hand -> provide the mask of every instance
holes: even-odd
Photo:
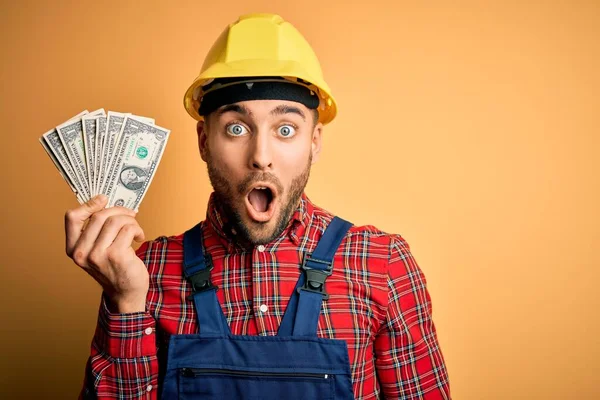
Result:
[[[146,267],[136,254],[132,246],[133,240],[144,241],[144,234],[142,229],[135,218],[136,212],[123,207],[104,208],[108,200],[105,195],[99,195],[78,207],[67,211],[65,215],[66,253],[75,263],[89,274],[101,285],[113,308],[119,313],[145,311],[145,303],[149,285],[149,275]]]

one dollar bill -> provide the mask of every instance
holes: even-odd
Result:
[[[92,198],[88,178],[83,132],[82,118],[78,118],[62,124],[56,127],[56,131],[65,150],[70,163],[75,173],[75,177],[82,191],[82,195],[86,200]],[[86,115],[89,116],[99,116],[104,114],[104,110],[100,109]]]
[[[109,198],[109,206],[121,206],[132,209],[137,210],[147,191],[162,157],[170,134],[170,130],[145,122],[139,118],[128,116],[124,122],[119,137],[119,142],[116,153],[113,158],[114,172],[108,181],[104,192]]]

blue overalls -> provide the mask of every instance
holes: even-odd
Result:
[[[211,284],[210,273],[213,267],[211,257],[203,251],[201,223],[184,234],[184,274],[192,286],[192,293],[199,325],[199,334],[173,335],[170,339],[167,364],[162,394],[162,399],[259,399],[263,400],[326,399],[354,399],[346,341],[318,338],[316,334],[322,300],[329,298],[324,287],[325,280],[332,272],[334,254],[352,224],[337,217],[332,220],[313,253],[306,256],[301,267],[303,272],[290,299],[276,336],[252,336],[232,335],[216,295],[216,287]]]

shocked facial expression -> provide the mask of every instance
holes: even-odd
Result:
[[[207,163],[209,175],[217,200],[238,234],[246,241],[255,245],[267,243],[275,239],[285,230],[293,213],[298,205],[309,176],[311,165],[317,161],[321,146],[322,123],[315,123],[313,112],[300,103],[280,100],[251,100],[224,106],[207,116],[206,122],[199,122],[197,127],[200,152],[203,160]]]

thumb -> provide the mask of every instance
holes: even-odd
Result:
[[[106,205],[108,201],[108,197],[104,194],[100,194],[94,197],[93,197],[86,202],[81,205],[77,210],[78,211],[76,215],[78,220],[82,222],[86,221],[90,216],[96,212],[101,211]]]
[[[107,196],[100,194],[90,199],[85,203],[74,209],[69,210],[65,215],[66,247],[68,255],[78,240],[86,220],[93,214],[103,209],[106,205],[108,201]]]

